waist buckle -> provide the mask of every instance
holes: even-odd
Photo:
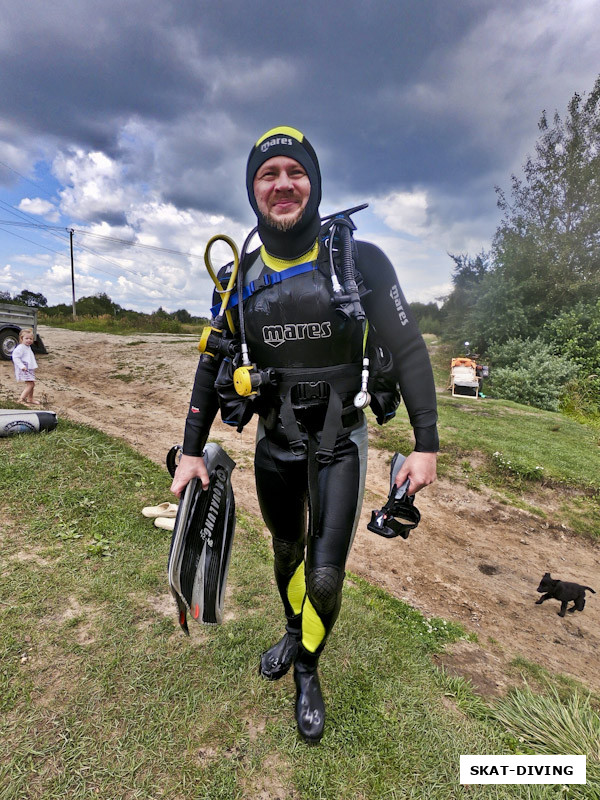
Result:
[[[316,405],[324,403],[328,400],[330,392],[330,385],[325,381],[317,381],[313,382],[305,381],[300,381],[293,387],[291,395],[292,405],[299,407],[305,407],[308,405]]]

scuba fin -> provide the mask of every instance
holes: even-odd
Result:
[[[197,621],[207,624],[221,624],[225,591],[235,527],[235,505],[230,476],[236,464],[218,444],[210,442],[206,446],[203,456],[210,480],[209,487],[205,492],[198,478],[192,479],[187,486],[180,504],[175,522],[168,563],[169,586],[177,604],[180,624],[185,633],[189,634],[187,623],[188,611]],[[170,451],[170,466],[175,465],[177,446]]]
[[[414,496],[407,495],[409,482],[408,478],[399,488],[395,484],[395,479],[405,459],[403,455],[396,452],[392,458],[390,476],[391,488],[387,503],[379,510],[372,511],[371,521],[366,527],[371,531],[386,538],[394,538],[398,536],[406,539],[411,531],[420,523],[420,512],[414,505]]]
[[[168,452],[166,458],[166,465],[169,472],[172,478],[173,478],[181,457],[183,450],[182,444],[177,444],[172,447]]]

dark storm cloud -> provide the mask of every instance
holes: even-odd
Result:
[[[565,82],[560,102],[587,85],[573,85],[565,65],[570,46],[581,41],[581,31],[560,50],[561,27],[552,24],[553,16],[568,14],[562,4],[549,0],[474,0],[458,3],[436,0],[392,4],[385,0],[349,0],[343,3],[304,2],[297,4],[227,0],[218,3],[199,0],[54,0],[5,3],[0,46],[4,135],[11,143],[38,152],[42,141],[64,150],[71,146],[101,150],[123,165],[130,180],[148,183],[166,200],[184,207],[248,218],[243,182],[244,161],[251,144],[265,129],[282,122],[302,128],[317,147],[329,188],[339,193],[374,194],[419,185],[449,197],[453,191],[466,191],[470,199],[460,205],[477,213],[484,175],[489,176],[489,196],[499,175],[513,168],[525,137],[532,141],[545,93],[556,82],[553,71]],[[590,57],[583,47],[578,48],[580,61]]]
[[[114,146],[117,122],[134,114],[151,119],[172,119],[188,106],[190,94],[201,99],[206,87],[202,76],[193,72],[184,43],[177,40],[181,32],[164,27],[158,4],[129,2],[125,4],[60,2],[52,4],[34,2],[17,5],[13,3],[4,21],[5,29],[2,46],[3,104],[14,120],[28,130],[91,147],[98,147],[109,151]]]

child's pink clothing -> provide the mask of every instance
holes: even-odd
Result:
[[[13,351],[12,355],[15,371],[15,376],[17,381],[35,381],[35,370],[38,367],[36,359],[30,346],[22,344],[19,344]]]

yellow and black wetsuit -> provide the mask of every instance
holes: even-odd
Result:
[[[259,368],[273,367],[281,375],[296,372],[301,396],[294,396],[294,411],[306,452],[293,453],[281,417],[282,393],[274,392],[271,398],[276,420],[260,417],[255,458],[256,486],[262,513],[273,538],[277,584],[291,628],[302,621],[302,644],[309,654],[319,654],[339,612],[344,569],[362,504],[367,455],[367,430],[363,412],[355,409],[352,400],[359,388],[363,345],[361,324],[338,315],[331,303],[330,280],[313,257],[314,269],[265,287],[245,300],[246,335],[252,358]],[[362,300],[368,318],[375,320],[379,336],[392,352],[396,376],[415,432],[417,451],[437,451],[435,390],[426,347],[401,290],[391,263],[377,247],[359,240],[357,266],[368,294]],[[304,384],[328,369],[339,370],[342,377],[349,380],[340,394],[343,407],[342,422],[331,463],[318,466],[318,498],[310,498],[320,517],[312,519],[311,534],[305,551],[309,456],[318,451],[327,405],[327,397],[306,398]],[[199,363],[186,430],[184,454],[200,455],[217,406],[214,384],[216,365]],[[264,251],[249,255],[245,283],[258,282],[297,263],[270,258]]]
[[[362,322],[338,314],[332,302],[331,277],[320,256],[318,202],[320,198],[320,175],[313,149],[290,129],[282,129],[283,135],[260,139],[248,159],[248,193],[259,219],[259,234],[265,246],[243,259],[244,286],[260,287],[243,301],[246,336],[252,361],[260,369],[273,368],[277,384],[261,394],[255,458],[256,487],[262,513],[273,538],[275,576],[287,621],[285,637],[261,659],[261,672],[266,678],[277,679],[294,663],[297,694],[296,714],[300,731],[308,741],[318,741],[322,733],[324,708],[316,674],[316,664],[340,611],[345,566],[361,511],[367,462],[367,426],[363,412],[353,406],[354,395],[359,391],[364,342]],[[393,357],[392,377],[398,382],[415,433],[416,451],[433,452],[438,450],[434,380],[426,348],[388,258],[373,244],[357,241],[355,257],[365,313]],[[299,228],[284,232],[272,230],[259,215],[252,193],[252,180],[262,158],[284,154],[304,165],[311,179],[311,198]],[[220,364],[216,358],[199,362],[186,424],[183,451],[185,455],[200,456],[219,405],[214,383]],[[285,270],[303,263],[304,269],[279,281]],[[220,280],[226,284],[226,269]],[[337,404],[332,415],[333,397]]]

